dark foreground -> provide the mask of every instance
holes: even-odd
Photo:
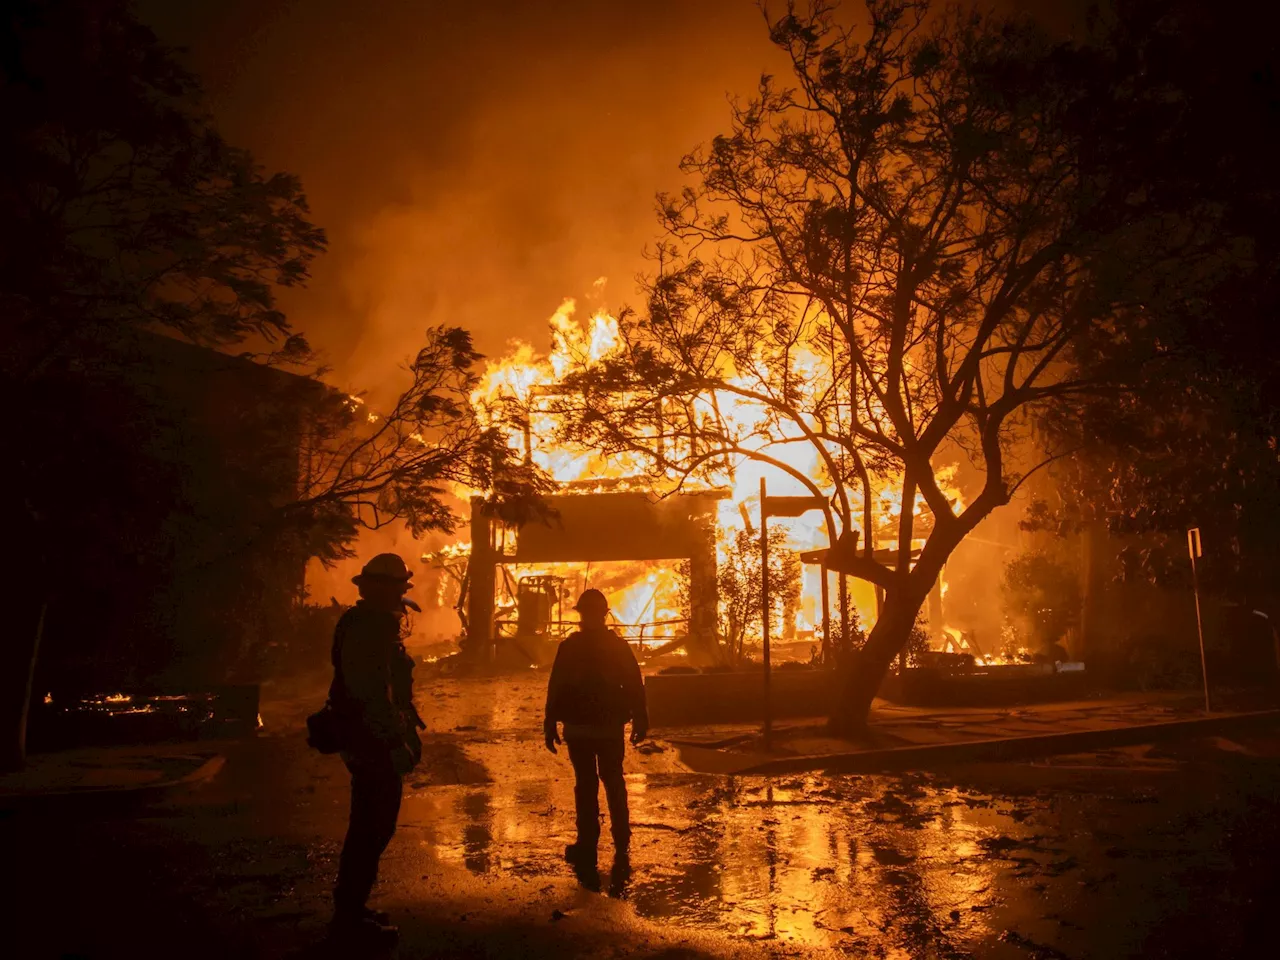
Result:
[[[633,877],[610,883],[608,842],[602,850],[602,893],[583,890],[559,858],[572,828],[568,763],[537,752],[536,727],[488,712],[492,729],[464,723],[431,739],[425,771],[411,783],[376,898],[402,926],[401,957],[547,957],[858,956],[885,957],[1232,957],[1252,955],[1271,938],[1280,890],[1280,744],[1267,741],[1205,741],[1035,764],[976,767],[934,775],[737,779],[681,773],[670,752],[630,759],[635,836]],[[6,883],[1,954],[17,958],[322,957],[328,897],[345,817],[345,777],[337,761],[309,754],[288,728],[238,747],[219,778],[191,795],[139,810],[104,813],[82,808],[29,812],[0,819],[0,846]]]

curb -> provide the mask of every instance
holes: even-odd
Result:
[[[783,775],[809,772],[842,773],[868,773],[899,769],[926,769],[944,765],[982,761],[1014,760],[1148,743],[1159,740],[1246,732],[1280,723],[1280,708],[1246,713],[1103,729],[953,743],[890,748],[851,753],[789,757],[751,765],[734,771],[735,775]]]
[[[49,805],[64,805],[87,801],[104,801],[109,805],[120,803],[150,802],[159,799],[172,792],[209,781],[220,772],[227,760],[223,754],[214,754],[203,761],[198,767],[178,778],[133,786],[88,787],[33,793],[0,794],[0,811],[9,812]]]

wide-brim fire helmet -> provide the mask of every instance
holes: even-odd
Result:
[[[581,613],[594,613],[598,615],[605,615],[609,609],[608,601],[601,591],[590,587],[582,593],[574,606],[574,610]]]
[[[407,583],[412,578],[412,574],[403,560],[397,553],[384,553],[375,556],[365,564],[360,573],[352,578],[352,582],[358,585],[364,582],[374,581]]]

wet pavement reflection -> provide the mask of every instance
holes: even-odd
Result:
[[[397,834],[385,856],[375,901],[402,925],[401,957],[599,956],[653,958],[895,957],[962,958],[1235,957],[1261,955],[1253,946],[1271,937],[1280,879],[1280,732],[1263,742],[1197,741],[1046,761],[883,776],[722,777],[683,770],[676,750],[657,742],[625,755],[634,833],[630,871],[615,870],[606,828],[597,875],[575,878],[562,853],[574,836],[572,774],[567,758],[544,751],[539,731],[540,683],[436,682],[425,687],[423,709],[430,725],[421,767],[408,779]],[[323,937],[347,809],[347,775],[338,760],[308,751],[300,731],[313,697],[270,705],[268,731],[230,756],[221,777],[188,797],[126,816],[0,820],[0,848],[24,882],[8,901],[13,918],[48,941],[31,957],[91,956],[98,959],[167,955],[178,942],[191,960],[306,958]]]
[[[630,775],[634,834],[631,876],[610,876],[607,840],[601,848],[602,886],[610,895],[626,899],[642,917],[717,929],[734,936],[824,947],[856,948],[887,956],[886,948],[927,942],[961,949],[1002,932],[989,923],[993,909],[1024,895],[1027,877],[1056,877],[1077,865],[1062,858],[1026,809],[955,787],[936,786],[915,778],[795,778],[779,782],[686,775]],[[568,778],[551,781],[427,788],[407,796],[402,824],[420,828],[419,841],[428,857],[464,865],[468,871],[529,877],[568,872],[560,853],[571,839],[572,791]]]
[[[1149,750],[1042,765],[997,765],[975,779],[923,773],[888,776],[720,777],[679,771],[674,750],[628,753],[627,765],[634,834],[630,873],[612,874],[609,841],[602,840],[600,877],[578,877],[584,887],[621,900],[642,919],[764,943],[869,956],[1122,956],[1160,942],[1182,947],[1203,933],[1178,905],[1223,886],[1222,873],[1232,867],[1232,837],[1257,822],[1271,842],[1275,837],[1277,782],[1274,763],[1223,767],[1220,750],[1203,765],[1149,755]],[[573,836],[572,778],[567,762],[544,753],[535,735],[540,687],[523,682],[499,697],[474,698],[484,687],[436,688],[434,708],[458,718],[448,739],[470,765],[473,782],[443,785],[429,777],[407,795],[400,824],[415,831],[420,856],[485,877],[536,880],[571,875],[561,853]],[[1233,893],[1215,895],[1231,915]]]

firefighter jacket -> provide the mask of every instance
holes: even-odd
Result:
[[[362,599],[343,615],[336,627],[331,657],[334,667],[334,678],[328,699],[342,721],[344,748],[356,753],[379,749],[391,749],[403,745],[405,726],[401,708],[397,703],[394,682],[399,659],[405,655],[399,636],[399,618],[393,613],[373,607]]]
[[[627,643],[606,627],[573,632],[558,648],[548,685],[544,729],[551,728],[558,722],[564,722],[565,739],[620,736],[626,723],[632,721],[634,730],[645,733],[648,726],[647,708],[643,680],[635,657]]]

